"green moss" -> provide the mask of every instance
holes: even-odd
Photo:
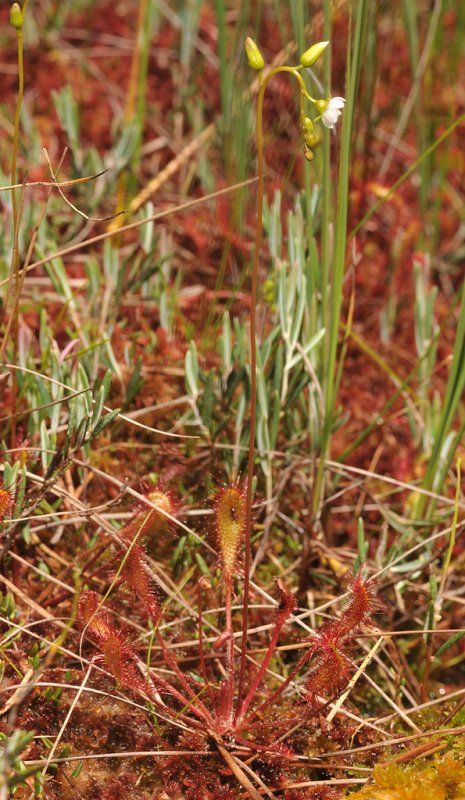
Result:
[[[405,766],[394,763],[375,766],[373,773],[373,783],[350,795],[351,800],[460,800],[465,799],[465,764],[463,759],[457,758],[451,749],[445,756],[437,757],[433,761],[423,762],[419,760]]]

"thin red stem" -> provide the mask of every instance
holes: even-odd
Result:
[[[172,668],[186,693],[190,699],[188,700],[183,695],[168,684],[165,683],[176,697],[193,710],[191,711],[209,725],[211,725],[213,720],[208,710],[200,700],[190,685],[186,677],[177,664],[175,658],[168,650],[160,633],[158,633],[158,640],[167,665]]]
[[[313,650],[309,649],[299,660],[294,668],[289,675],[276,691],[269,696],[258,708],[253,711],[249,720],[266,709],[269,706],[280,696],[307,661],[309,661],[313,654]]]
[[[232,621],[232,596],[233,584],[231,574],[225,574],[225,610],[226,614],[225,629],[228,635],[227,646],[227,676],[226,681],[227,703],[227,718],[230,722],[232,718],[232,710],[234,694],[234,671],[235,667],[234,660],[234,639]]]
[[[208,684],[208,680],[206,670],[203,642],[203,636],[202,595],[202,589],[201,585],[198,585],[198,626],[199,648],[199,655],[200,671],[205,684]]]
[[[12,189],[13,234],[12,269],[11,277],[14,277],[15,295],[13,309],[14,318],[13,327],[13,363],[17,364],[18,346],[18,311],[20,284],[19,263],[19,217],[16,193],[16,189]],[[11,169],[11,181],[12,185],[16,184],[17,178],[17,161],[19,138],[20,114],[24,91],[23,41],[22,29],[18,29],[17,34],[17,52],[19,76],[19,85],[15,116],[13,150]],[[13,369],[12,374],[11,409],[11,448],[16,449],[17,435],[16,431],[17,425],[16,415],[17,395],[17,372]]]
[[[259,72],[259,89],[257,103],[257,172],[258,180],[256,230],[252,270],[250,316],[250,355],[251,377],[250,420],[246,498],[245,547],[245,571],[242,628],[241,655],[239,678],[239,703],[241,696],[241,688],[244,684],[246,664],[246,651],[248,631],[248,615],[250,583],[251,549],[252,504],[252,488],[254,468],[254,453],[256,422],[256,407],[257,393],[256,370],[256,316],[259,258],[262,239],[263,217],[264,177],[263,132],[263,100],[266,83]]]
[[[239,709],[237,716],[238,724],[244,716],[267,669],[277,644],[281,630],[284,624],[285,619],[281,625],[277,626],[275,630],[260,668],[257,673],[250,687],[248,692]]]
[[[261,72],[258,73],[259,87],[257,102],[257,123],[256,130],[257,152],[257,207],[255,241],[252,268],[250,311],[250,356],[251,378],[250,419],[247,476],[245,539],[245,570],[240,667],[238,700],[239,706],[243,695],[242,689],[244,685],[247,653],[248,617],[250,586],[252,509],[252,488],[254,469],[254,463],[256,420],[257,387],[256,368],[256,321],[258,277],[259,263],[263,232],[264,170],[263,115],[263,103],[265,91],[268,83],[273,76],[280,72],[291,73],[297,80],[303,95],[312,100],[306,91],[302,77],[294,67],[279,67],[270,71],[264,79]]]

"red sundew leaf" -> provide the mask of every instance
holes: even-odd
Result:
[[[215,516],[217,543],[220,557],[225,573],[230,576],[233,574],[236,565],[239,547],[245,532],[246,510],[246,503],[244,491],[237,485],[232,485],[219,491],[215,500]]]
[[[314,704],[318,696],[331,697],[338,693],[347,683],[352,671],[352,666],[348,657],[335,641],[332,635],[323,630],[316,635],[313,644],[314,651],[318,653],[319,657],[317,662],[308,675],[305,683],[307,703]]]
[[[289,591],[281,580],[277,579],[276,581],[280,597],[280,601],[276,611],[275,622],[276,626],[281,627],[292,613],[293,613],[297,606],[297,601],[293,594]]]
[[[104,656],[106,666],[119,683],[135,691],[147,693],[147,686],[143,678],[134,663],[135,655],[124,634],[120,631],[115,631],[103,644],[101,648]]]
[[[352,637],[362,625],[369,622],[377,604],[374,594],[374,587],[373,582],[363,579],[361,569],[352,580],[349,587],[350,598],[339,620],[327,623],[322,629],[315,633],[309,642],[312,655],[317,656],[317,662],[312,668],[306,679],[305,687],[307,692],[306,699],[310,705],[318,705],[317,696],[331,697],[340,692],[347,683],[353,670],[352,664],[347,654],[347,650],[351,643]]]
[[[87,625],[92,617],[96,614],[99,600],[96,591],[88,590],[81,593],[78,606],[79,610],[79,616],[83,623]]]
[[[361,626],[370,622],[371,616],[377,608],[378,604],[374,592],[374,585],[372,581],[363,579],[360,570],[352,580],[349,586],[350,598],[344,610],[340,619],[335,623],[331,623],[329,627],[333,628],[332,634],[333,638],[340,640],[357,631]]]
[[[145,552],[142,546],[138,544],[133,544],[130,549],[125,555],[125,559],[121,573],[121,577],[124,584],[131,588],[141,602],[146,612],[155,620],[159,619],[160,613],[160,607],[149,575],[146,568],[145,556]]]
[[[98,610],[99,599],[96,592],[90,590],[83,592],[79,600],[79,616],[86,627],[87,632],[96,642],[103,655],[107,668],[119,683],[135,691],[147,693],[147,686],[134,663],[136,656],[124,633],[116,629],[106,611]]]
[[[9,513],[13,507],[14,501],[14,487],[5,487],[3,484],[0,488],[0,524]]]
[[[141,542],[148,537],[153,536],[165,527],[170,524],[170,520],[162,513],[156,509],[146,506],[138,509],[132,519],[121,529],[120,534],[121,538],[129,544],[136,539]],[[147,497],[151,502],[155,504],[163,511],[175,517],[179,510],[178,504],[171,492],[156,487],[147,492]]]
[[[88,634],[96,640],[100,644],[106,641],[112,635],[117,631],[111,621],[110,617],[106,611],[97,611],[99,603],[99,598],[95,591],[88,590],[83,592],[79,599],[79,617],[86,627]]]

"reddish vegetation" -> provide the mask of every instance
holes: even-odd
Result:
[[[166,664],[175,680],[165,678],[164,671],[151,670],[151,682],[144,682],[135,665],[138,657],[123,632],[116,630],[107,612],[99,610],[98,597],[94,591],[82,592],[79,603],[80,615],[86,634],[95,641],[103,655],[105,666],[120,685],[140,695],[149,696],[161,715],[190,726],[189,735],[177,738],[178,748],[198,752],[192,755],[190,768],[181,767],[175,757],[167,760],[172,772],[167,774],[161,767],[160,777],[167,795],[176,799],[178,791],[188,800],[197,800],[198,785],[191,778],[193,769],[202,775],[202,797],[228,796],[235,790],[223,765],[224,780],[209,774],[215,753],[214,742],[245,744],[257,755],[269,777],[279,784],[298,779],[299,773],[294,763],[295,743],[294,728],[312,731],[312,720],[324,711],[325,706],[346,686],[353,671],[353,664],[349,655],[354,636],[365,623],[370,623],[375,604],[372,582],[363,579],[360,572],[349,584],[349,598],[340,618],[327,623],[302,644],[304,652],[284,682],[268,696],[261,685],[284,625],[296,608],[295,597],[278,581],[280,601],[275,614],[272,636],[257,673],[252,675],[245,695],[233,713],[235,677],[233,652],[228,649],[230,643],[228,601],[231,576],[227,569],[235,567],[230,558],[225,560],[226,626],[222,640],[214,643],[213,650],[220,651],[223,645],[227,645],[226,679],[218,684],[215,680],[211,667],[206,668],[206,657],[213,651],[205,649],[201,612],[199,608],[199,669],[203,682],[200,693],[195,691],[196,684],[181,668],[181,663],[173,652],[168,649],[162,633],[157,636]],[[305,692],[301,701],[280,715],[276,712],[278,700],[298,673],[310,665],[304,680]],[[231,521],[224,522],[225,511],[221,504],[225,496],[219,499],[216,514],[218,527],[230,526]],[[168,727],[160,744],[168,749],[172,734]],[[206,762],[201,751],[211,754]],[[279,744],[284,733],[286,745]],[[240,502],[239,492],[235,502]]]
[[[116,499],[125,519],[109,538],[107,528],[90,516],[65,531],[46,525],[13,540],[7,578],[19,589],[18,606],[34,635],[9,649],[4,686],[9,690],[39,654],[43,681],[80,686],[83,674],[80,656],[93,661],[89,687],[103,694],[83,694],[72,713],[57,755],[111,754],[100,761],[89,759],[80,773],[72,777],[72,764],[49,770],[45,796],[50,800],[156,800],[234,800],[247,797],[218,751],[215,736],[228,743],[239,760],[251,759],[255,774],[283,800],[337,800],[340,787],[286,788],[290,782],[339,778],[343,769],[375,763],[377,751],[341,757],[338,751],[375,742],[377,734],[350,717],[325,720],[326,705],[347,686],[359,654],[352,643],[375,612],[374,583],[357,574],[349,586],[349,599],[339,618],[330,618],[306,638],[289,625],[298,603],[290,586],[296,572],[284,522],[276,522],[270,565],[259,582],[272,594],[279,558],[287,581],[277,578],[279,605],[271,618],[259,593],[252,594],[249,624],[254,633],[240,703],[237,694],[238,659],[229,625],[240,632],[241,619],[234,607],[239,598],[244,498],[240,484],[230,484],[217,498],[215,553],[203,558],[193,542],[150,505],[136,505],[100,475],[134,483],[152,471],[163,482],[144,492],[150,501],[174,518],[191,505],[205,509],[213,486],[225,480],[223,455],[213,438],[198,442],[162,439],[119,420],[114,431],[105,430],[88,457],[94,472],[85,473],[71,463],[59,485],[61,495],[91,510]],[[427,254],[419,248],[424,231],[436,258],[428,282],[439,289],[436,310],[440,326],[450,320],[452,300],[463,278],[461,224],[465,142],[462,126],[435,155],[446,177],[422,210],[415,180],[406,181],[354,238],[346,275],[343,322],[347,322],[352,292],[355,304],[338,401],[347,419],[332,435],[332,459],[337,459],[384,407],[396,389],[382,362],[402,381],[415,365],[413,261],[426,266]],[[166,217],[162,227],[171,237],[172,269],[167,292],[175,307],[171,331],[164,329],[159,307],[125,283],[110,343],[121,373],[112,383],[110,405],[122,406],[134,365],[141,356],[143,383],[129,410],[158,407],[140,420],[161,429],[174,429],[188,405],[169,406],[184,393],[184,359],[190,338],[195,340],[207,375],[218,367],[217,341],[225,308],[246,322],[249,314],[248,269],[255,215],[254,188],[249,188],[241,209],[230,193],[191,212]],[[70,83],[80,112],[82,146],[109,156],[114,145],[112,126],[124,107],[135,29],[134,3],[101,0],[82,11],[71,9],[57,40],[52,33],[26,46],[26,106],[37,136],[55,166],[68,143],[52,106],[52,92]],[[206,156],[217,189],[234,182],[236,165],[223,166],[230,131],[221,122],[220,78],[216,63],[204,58],[188,77],[179,65],[180,33],[162,15],[149,55],[145,143],[161,142],[141,160],[137,187],[145,186],[210,122],[219,122]],[[394,133],[400,104],[412,88],[405,26],[395,22],[379,30],[377,81],[364,73],[351,176],[349,231],[419,155],[417,135],[412,125],[382,178],[378,172],[387,148],[378,131]],[[329,500],[322,512],[323,542],[308,521],[311,502],[307,464],[290,469],[283,457],[283,483],[277,488],[283,516],[298,523],[299,549],[304,541],[299,603],[324,604],[344,590],[338,583],[353,562],[357,527],[355,509],[387,491],[374,477],[359,485],[343,479],[344,496]],[[271,84],[265,103],[266,190],[270,201],[277,188],[283,193],[283,219],[295,202],[295,187],[305,184],[295,87],[282,75]],[[411,483],[426,469],[410,426],[402,394],[344,462]],[[77,690],[36,687],[17,711],[15,726],[49,738],[58,735]],[[457,76],[440,63],[431,73],[422,101],[436,136],[464,109],[464,91],[455,91]],[[3,54],[1,127],[9,132],[17,89],[15,47],[5,33],[8,8],[0,8]],[[153,197],[157,211],[172,207],[179,198],[203,196],[204,188],[189,159]],[[415,698],[425,691],[409,662],[413,655],[425,656],[420,635],[403,650],[389,643],[394,669],[388,680],[403,682]],[[384,608],[388,627],[424,618],[430,599],[427,576],[421,589],[410,586],[403,596],[404,609]],[[44,283],[26,289],[21,315],[22,346],[41,363],[39,341],[40,317],[33,299]],[[71,343],[68,314],[47,283],[50,332],[60,353]],[[72,617],[75,566],[81,578],[79,625],[66,634],[63,651],[48,662],[44,652],[62,633],[61,621]],[[258,35],[270,63],[283,47],[283,34],[270,11]],[[443,391],[454,332],[451,325],[442,331],[432,388]],[[380,545],[381,515],[374,501],[363,514],[371,559]],[[218,35],[212,7],[203,3],[198,36],[216,55]],[[27,133],[19,171],[31,180],[48,179],[46,166],[29,162]],[[345,51],[334,45],[333,94],[344,93]],[[344,6],[334,17],[334,42],[347,42],[348,19]],[[454,39],[458,16],[452,9],[442,19],[445,52]],[[88,280],[81,258],[76,254],[66,261],[67,275],[76,282]],[[1,485],[0,523],[13,511],[13,488]],[[67,216],[53,220],[63,244],[78,234]],[[436,668],[437,686],[460,687],[460,673]],[[48,30],[48,7],[32,2],[39,30]],[[115,758],[110,755],[146,750],[186,754]],[[38,737],[27,751],[27,759],[43,758],[47,746]],[[363,101],[377,108],[377,129],[366,124]],[[24,450],[28,472],[41,474],[40,458]],[[293,678],[303,680],[301,700],[285,692]],[[0,397],[2,420],[10,413],[10,386]],[[284,684],[263,681],[265,670],[289,676]],[[200,515],[192,527],[203,537],[213,529]],[[112,214],[117,199],[106,196],[98,214]],[[391,510],[403,514],[407,491],[394,498]],[[170,596],[153,581],[167,569]],[[257,533],[267,523],[258,492]],[[57,497],[49,489],[39,510],[49,511]],[[128,232],[120,239],[121,253],[138,239]],[[461,608],[442,622],[463,626]],[[34,509],[39,489],[31,482],[27,496]],[[260,334],[267,331],[264,287]],[[333,165],[338,159],[339,137],[332,138]],[[387,311],[387,337],[381,332],[380,314]],[[106,224],[89,224],[90,235],[106,230]],[[322,753],[334,753],[330,766],[316,759]],[[447,544],[440,539],[433,554],[440,559]],[[464,639],[452,650],[460,665]],[[67,156],[62,174],[70,177],[72,157]],[[42,267],[33,276],[46,283],[48,274]],[[16,792],[17,800],[29,798],[30,788]],[[149,682],[143,669],[148,660],[153,667]],[[105,609],[99,605],[113,581]],[[282,436],[276,449],[285,451],[288,443]],[[173,280],[177,270],[183,275],[179,288]],[[47,582],[47,568],[59,582]],[[24,445],[40,446],[40,436]],[[321,19],[315,14],[315,40]],[[415,403],[416,377],[410,391]],[[102,262],[99,245],[92,252]]]

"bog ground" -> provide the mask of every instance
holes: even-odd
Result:
[[[457,800],[465,797],[464,453],[465,409],[465,181],[465,8],[452,0],[237,2],[189,0],[27,1],[0,6],[0,314],[0,592],[0,799],[91,800],[229,800],[270,797],[279,800]]]

